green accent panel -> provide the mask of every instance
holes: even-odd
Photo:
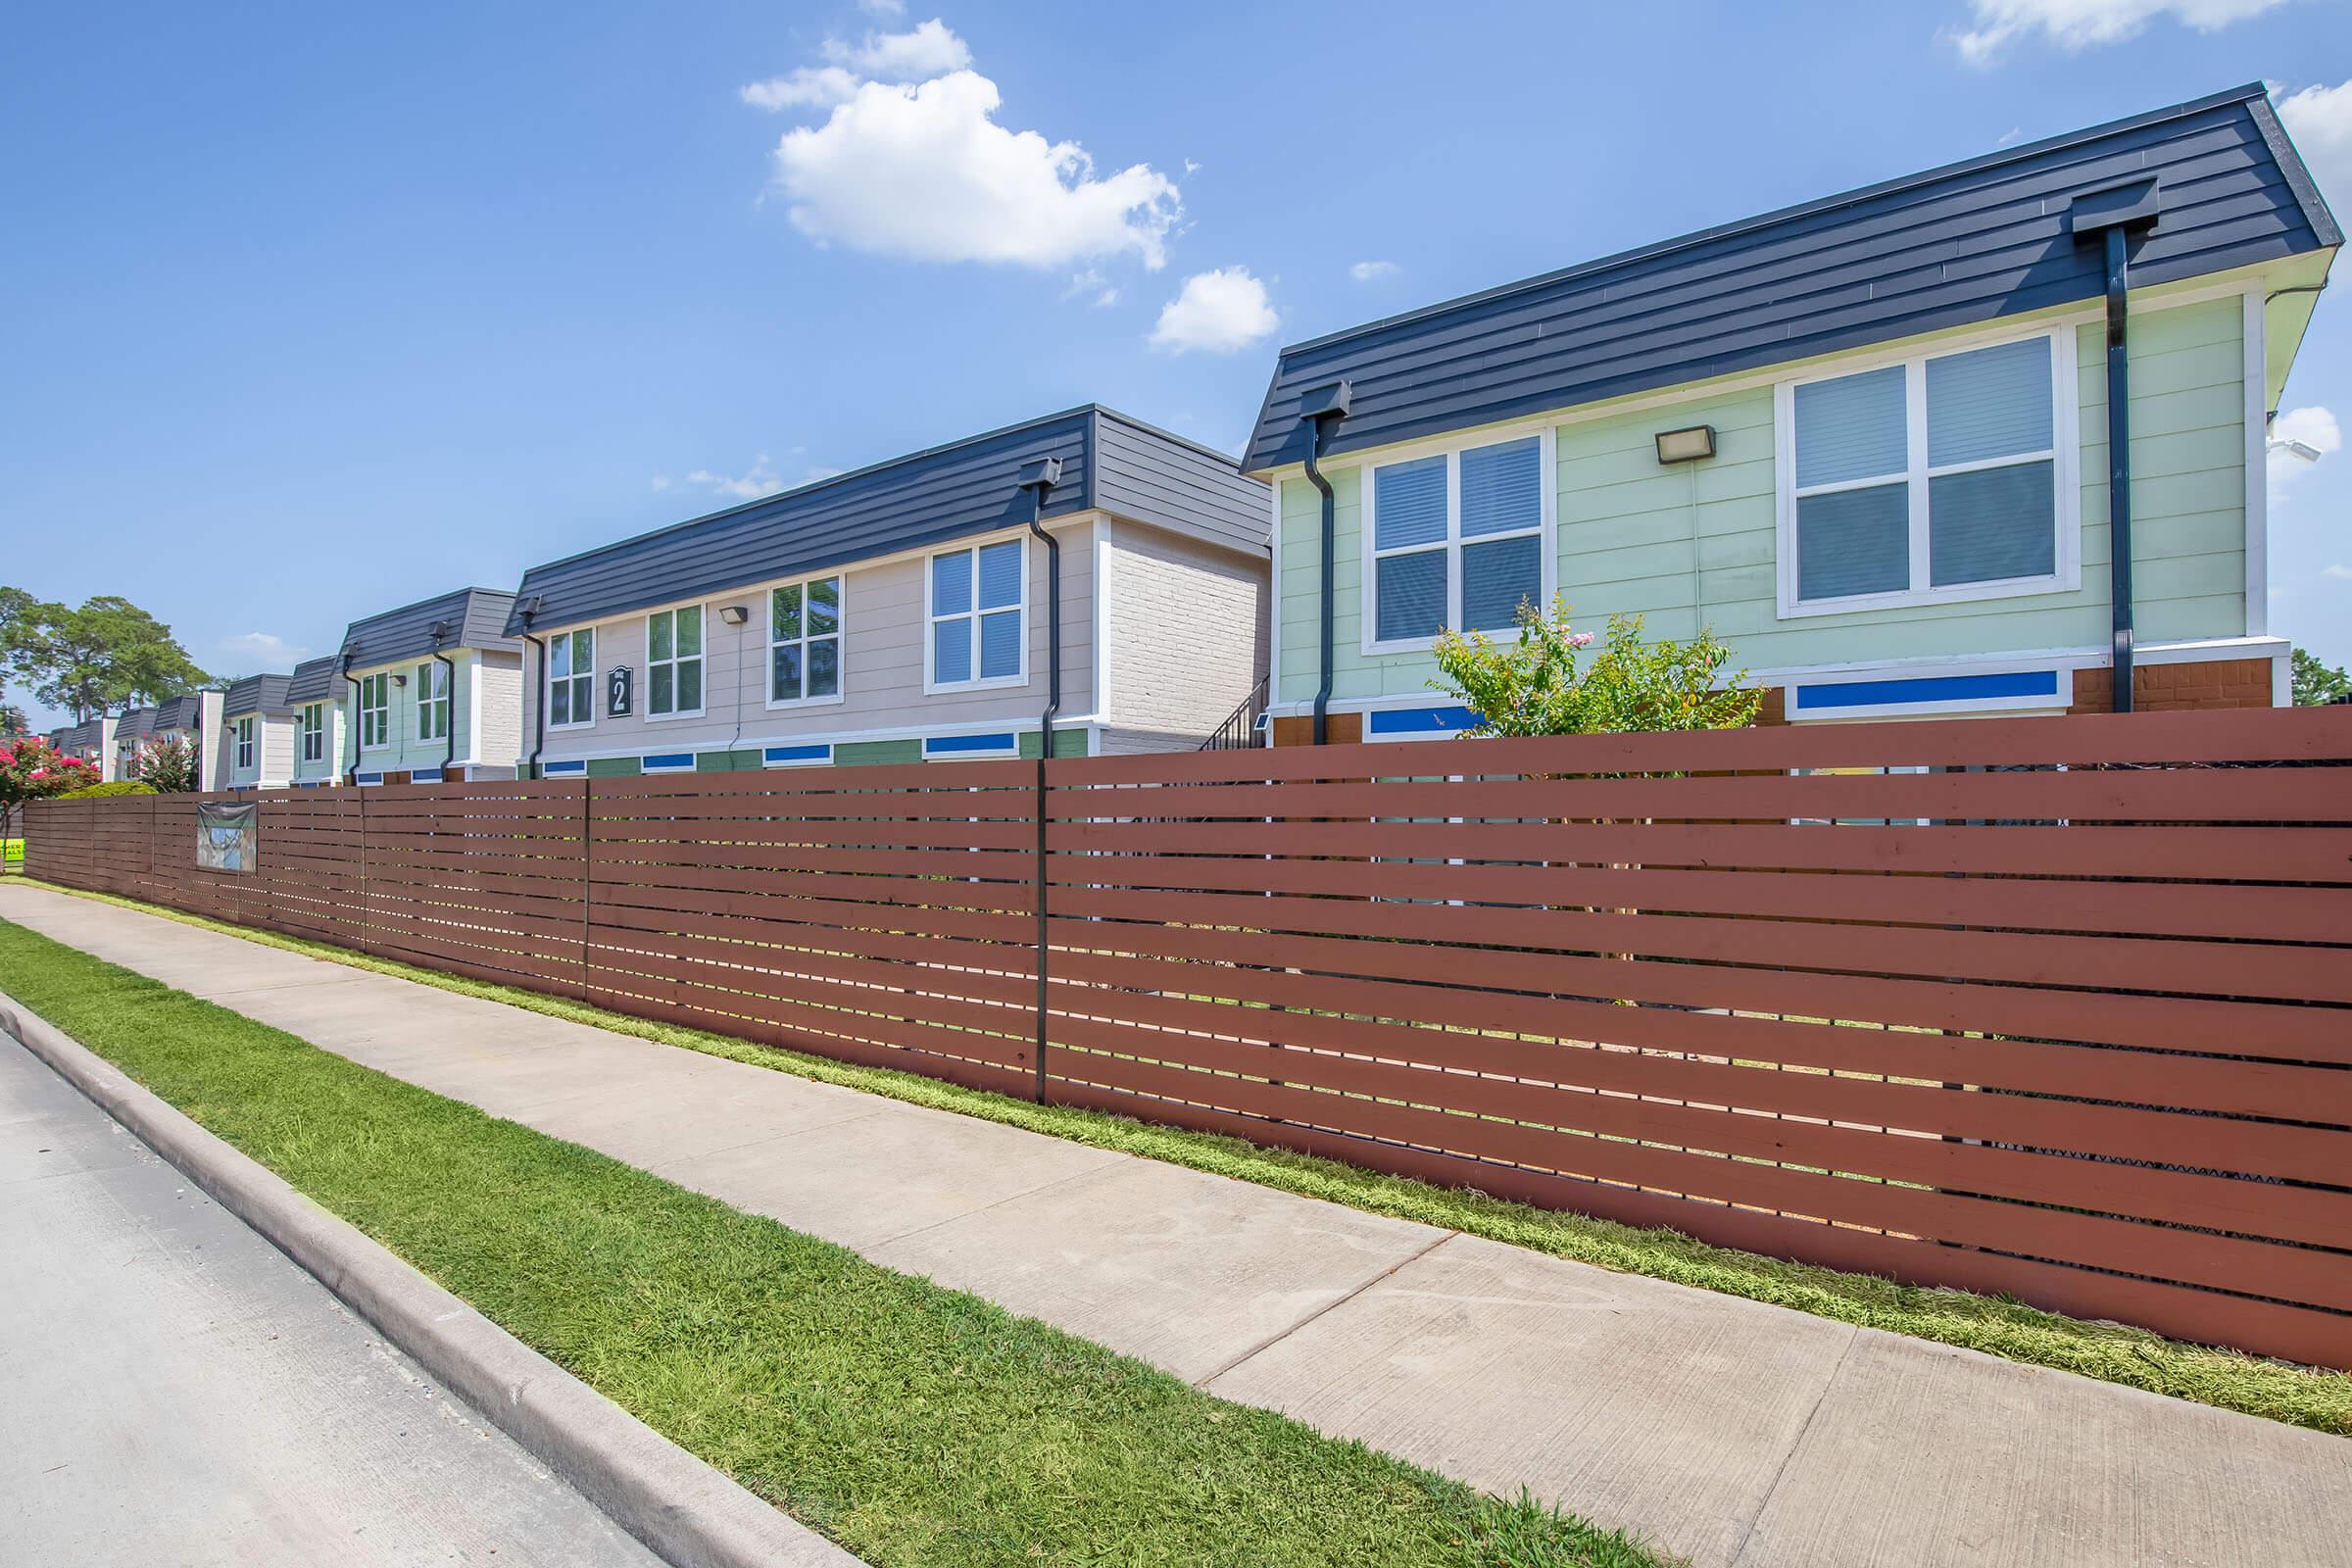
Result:
[[[835,765],[889,764],[921,761],[920,739],[906,739],[836,744],[833,756]]]
[[[1087,748],[1088,732],[1082,728],[1057,728],[1054,737],[1054,757],[1059,758],[1084,757],[1088,755]],[[1042,749],[1040,731],[1024,731],[1019,736],[1019,757],[1032,760],[1038,758]]]
[[[760,768],[763,763],[762,752],[756,750],[734,750],[698,753],[696,759],[696,771],[728,771]]]
[[[634,757],[588,759],[585,771],[589,777],[616,777],[637,775],[642,771],[639,760]]]
[[[1579,623],[1594,629],[1612,613],[1642,613],[1653,634],[1686,638],[1706,625],[1732,644],[1736,669],[2103,645],[2109,640],[2104,340],[2102,327],[2086,323],[2077,331],[2082,587],[2073,592],[1781,619],[1777,612],[1774,403],[1770,387],[1695,395],[1687,401],[1557,425],[1557,583]],[[2245,448],[2241,300],[2234,296],[2132,317],[2131,356],[2138,635],[2146,642],[2243,635]],[[1334,695],[1342,699],[1430,695],[1434,663],[1421,653],[1365,657],[1360,651],[1360,470],[1352,465],[1331,472],[1336,498]],[[1307,701],[1318,679],[1318,494],[1301,477],[1282,480],[1279,701]],[[1655,432],[1703,421],[1717,427],[1718,457],[1668,470],[1654,461]]]

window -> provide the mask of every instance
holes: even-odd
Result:
[[[379,672],[360,677],[360,720],[361,742],[363,749],[380,748],[389,744],[389,672]]]
[[[591,627],[552,636],[546,645],[548,673],[547,721],[550,728],[573,728],[591,725],[594,715],[594,632]]]
[[[1024,678],[1025,548],[1023,539],[1016,538],[932,556],[927,592],[930,630],[929,686],[934,689],[1021,682]]]
[[[648,681],[647,713],[650,718],[699,716],[703,710],[703,610],[699,605],[656,612],[648,617]]]
[[[2008,343],[1894,364],[1781,387],[1781,610],[1785,615],[2058,590],[2078,582],[2074,338],[2072,328]]]
[[[300,742],[300,759],[307,763],[323,761],[325,755],[325,729],[324,707],[323,703],[310,703],[301,708],[299,718]]]
[[[240,718],[235,722],[234,737],[234,766],[240,770],[252,768],[255,764],[254,719],[249,716]]]
[[[417,694],[417,719],[416,734],[419,741],[445,740],[450,732],[450,667],[437,662],[428,662],[417,666],[416,674]]]
[[[830,576],[775,588],[771,593],[770,705],[835,700],[841,696],[842,577]]]
[[[1469,448],[1370,467],[1366,494],[1370,552],[1366,569],[1364,642],[1367,651],[1424,648],[1444,628],[1494,631],[1513,627],[1521,604],[1544,605],[1549,573],[1545,544],[1551,486],[1546,483],[1548,435],[1536,435],[1497,444]]]

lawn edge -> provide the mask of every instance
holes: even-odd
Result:
[[[1568,1211],[1544,1211],[1467,1188],[1447,1188],[1318,1156],[1071,1106],[1047,1106],[897,1069],[857,1064],[683,1025],[656,1022],[517,987],[450,974],[307,938],[235,924],[131,898],[14,875],[9,882],[169,919],[191,927],[604,1030],[1233,1179],[1379,1215],[1435,1225],[1545,1255],[1699,1289],[2343,1437],[2352,1438],[2352,1375],[2173,1340],[2131,1325],[2077,1319],[2018,1302],[1945,1288],[1898,1287],[1903,1296],[1968,1310],[1968,1319],[1941,1318],[1926,1306],[1875,1309],[1807,1281],[1814,1276],[1858,1280],[1877,1278],[1718,1247],[1664,1228],[1648,1231]],[[2192,1383],[2193,1373],[2223,1370],[2303,1396],[2265,1400],[2218,1396]],[[2031,1342],[2034,1336],[2059,1336],[2076,1354],[2053,1353]],[[1570,1224],[1603,1234],[1577,1237],[1557,1228]]]
[[[445,1387],[583,1495],[619,1528],[676,1568],[865,1568],[860,1560],[664,1437],[263,1165],[213,1133],[10,995],[0,991],[0,1033],[5,1033],[306,1272]]]

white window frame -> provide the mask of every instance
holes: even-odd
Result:
[[[361,752],[382,751],[391,749],[390,714],[390,670],[382,670],[359,676],[358,710],[360,725]],[[371,718],[378,738],[372,741],[368,740]],[[374,688],[374,698],[369,697],[371,684]]]
[[[234,741],[234,767],[241,771],[256,766],[255,719],[252,715],[244,715],[235,720]]]
[[[838,705],[845,700],[847,689],[846,630],[847,620],[847,572],[833,571],[770,585],[766,591],[768,631],[763,678],[766,709],[780,710]],[[827,581],[834,582],[836,625],[833,632],[819,635],[817,641],[828,635],[837,642],[835,693],[824,696],[778,699],[774,694],[774,655],[776,648],[798,645],[802,651],[802,685],[805,693],[808,683],[808,645],[809,640],[807,607],[808,586]],[[774,634],[775,596],[794,587],[802,593],[801,636],[779,640]],[[924,565],[927,586],[929,569],[927,557]],[[926,645],[926,661],[931,657]]]
[[[545,672],[541,696],[542,711],[550,714],[547,729],[567,732],[592,729],[595,723],[599,682],[596,667],[597,627],[581,626],[552,634],[546,639],[549,652],[544,661]],[[579,682],[585,680],[587,716],[557,722],[552,718],[552,694],[559,682]],[[561,676],[554,674],[553,649],[559,639],[568,642],[583,636],[588,640],[587,669],[582,670],[574,663],[570,673]],[[576,703],[570,706],[575,715],[580,710]]]
[[[418,743],[449,739],[454,704],[450,667],[428,658],[416,667],[416,721],[414,732]]]
[[[1785,619],[1875,610],[2072,592],[2081,587],[2080,387],[2076,326],[2071,323],[2022,333],[1980,334],[1901,351],[1846,360],[1775,383],[1777,614]],[[2054,570],[2047,574],[1935,587],[1931,581],[1931,478],[2042,461],[2051,462],[2054,487]],[[2035,339],[2049,341],[2053,389],[2051,449],[1934,467],[1929,464],[1926,367],[1931,360]],[[1797,501],[1802,498],[1907,482],[1910,588],[1810,601],[1798,598]],[[1907,465],[1904,472],[1800,488],[1795,485],[1795,390],[1800,386],[1893,367],[1904,367]]]
[[[1031,564],[1026,531],[1005,531],[946,549],[928,551],[920,558],[924,601],[923,642],[924,692],[928,695],[1026,686],[1029,681],[1029,647],[1032,629],[1029,613]],[[991,607],[985,613],[1001,613],[1009,609],[1018,612],[1019,669],[1009,676],[979,677],[981,658],[978,554],[982,548],[1008,541],[1020,547],[1019,597],[1013,606]],[[934,603],[934,562],[958,553],[972,557],[972,603],[968,611],[937,614]],[[973,679],[948,683],[936,679],[937,622],[962,618],[970,621],[969,642]]]
[[[297,719],[299,734],[298,754],[301,763],[322,763],[326,759],[326,726],[324,714],[326,705],[322,702],[312,702],[301,705]]]
[[[1390,557],[1432,552],[1441,546],[1428,544],[1376,549],[1376,469],[1440,455],[1446,458],[1446,535],[1442,547],[1446,558],[1446,605],[1442,626],[1461,627],[1462,546],[1531,536],[1538,538],[1540,569],[1539,610],[1548,612],[1557,591],[1557,468],[1555,428],[1548,424],[1534,430],[1487,431],[1475,437],[1450,436],[1442,441],[1402,446],[1363,458],[1358,469],[1359,513],[1359,644],[1362,655],[1428,654],[1435,645],[1436,636],[1382,640],[1378,638],[1377,561]],[[1536,527],[1482,534],[1466,540],[1461,532],[1460,456],[1463,452],[1516,443],[1533,435],[1538,441],[1540,517]]]
[[[709,662],[711,618],[708,607],[699,603],[685,603],[649,612],[644,618],[645,679],[641,710],[644,722],[653,723],[703,718],[706,713],[709,692]],[[676,695],[676,670],[688,661],[698,665],[698,683],[702,700],[694,710],[675,709],[659,714],[653,710],[654,672],[658,666],[666,666],[672,671],[672,701]],[[700,622],[700,649],[694,656],[677,656],[675,615],[688,608],[697,611]],[[672,658],[658,661],[651,655],[653,622],[664,614],[672,618]]]

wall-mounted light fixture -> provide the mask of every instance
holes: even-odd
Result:
[[[392,677],[393,684],[397,687],[405,688],[410,678],[406,673],[394,673]]]
[[[721,621],[730,626],[743,626],[749,619],[749,609],[741,605],[729,605],[721,608],[718,612]]]
[[[1656,458],[1661,465],[1670,465],[1711,458],[1715,452],[1715,429],[1712,425],[1702,424],[1657,433],[1655,437]]]

